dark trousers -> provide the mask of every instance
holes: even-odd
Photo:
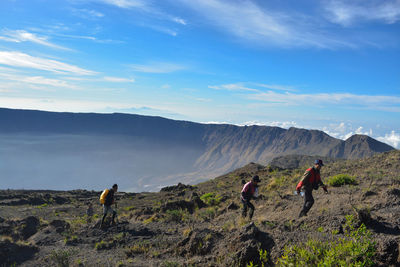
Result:
[[[243,205],[242,212],[242,217],[246,217],[247,216],[247,212],[248,208],[250,209],[249,214],[249,218],[252,219],[254,212],[255,208],[253,204],[249,201],[251,200],[245,200],[241,199]]]
[[[314,199],[312,193],[312,189],[310,190],[305,190],[304,203],[304,204],[299,216],[306,216],[309,210],[310,210],[314,203]]]

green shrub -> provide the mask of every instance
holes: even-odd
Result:
[[[214,219],[217,214],[217,212],[216,207],[210,207],[208,208],[199,210],[198,214],[197,212],[197,217],[204,221],[206,221]]]
[[[298,245],[286,246],[282,257],[277,261],[277,266],[362,266],[373,266],[376,251],[375,244],[372,239],[371,232],[367,230],[364,224],[357,228],[354,226],[356,225],[354,216],[350,215],[346,217],[346,221],[344,229],[344,237],[337,238],[333,235],[330,241],[321,241],[310,239],[306,242]]]
[[[269,256],[267,250],[259,249],[259,257],[260,267],[266,267],[269,261]],[[251,261],[245,265],[247,266],[245,267],[259,267],[259,265],[253,263],[255,262]]]
[[[209,206],[215,206],[219,204],[221,200],[222,197],[218,195],[214,194],[216,193],[210,192],[212,193],[207,193],[202,195],[200,198],[201,200]]]
[[[51,253],[50,257],[52,261],[57,265],[55,266],[64,267],[68,267],[70,264],[70,258],[74,253],[74,251],[72,250],[55,250]]]
[[[167,210],[166,213],[166,221],[170,221],[179,222],[186,220],[185,219],[188,215],[186,211],[181,209],[176,209],[178,210]]]
[[[147,254],[151,248],[151,245],[147,243],[139,243],[130,247],[125,250],[125,253],[127,257],[134,257],[135,254]]]
[[[328,185],[335,186],[333,187],[338,187],[346,184],[351,185],[356,185],[357,183],[355,177],[345,174],[339,174],[328,178]]]
[[[95,243],[95,249],[98,250],[103,250],[110,249],[114,247],[114,241],[106,241],[102,240],[102,241]]]

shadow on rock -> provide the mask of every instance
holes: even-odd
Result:
[[[4,266],[11,266],[14,264],[19,264],[32,258],[39,250],[37,247],[33,246],[23,245],[12,243],[12,242],[8,240],[3,240],[5,241],[0,241],[0,260],[1,264],[4,264]]]
[[[385,237],[381,237],[383,238],[380,238],[377,244],[377,249],[378,259],[382,264],[382,266],[389,266],[387,265],[399,266],[398,258],[399,256],[399,245],[397,241],[393,238]]]
[[[366,226],[374,231],[374,232],[379,233],[390,235],[396,235],[396,236],[400,235],[400,230],[398,226],[394,226],[391,224],[386,222],[382,222],[371,218],[369,222],[366,225]]]

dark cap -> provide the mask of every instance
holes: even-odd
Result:
[[[118,188],[118,186],[119,185],[115,184],[111,187],[114,188]]]
[[[261,182],[261,180],[260,180],[258,175],[256,175],[252,177],[252,181],[257,182]]]
[[[316,161],[315,159],[315,164],[317,164],[321,166],[324,166],[323,161],[321,159],[317,159]]]

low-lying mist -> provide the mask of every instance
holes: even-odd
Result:
[[[193,167],[196,159],[202,154],[201,150],[183,146],[159,143],[149,140],[144,137],[138,137],[122,135],[35,135],[29,134],[7,135],[1,134],[0,139],[0,171],[1,175],[0,188],[5,189],[42,189],[65,190],[79,189],[100,190],[109,187],[114,183],[118,183],[121,191],[139,192],[144,191],[158,191],[160,187],[178,182],[182,174],[195,171]]]

